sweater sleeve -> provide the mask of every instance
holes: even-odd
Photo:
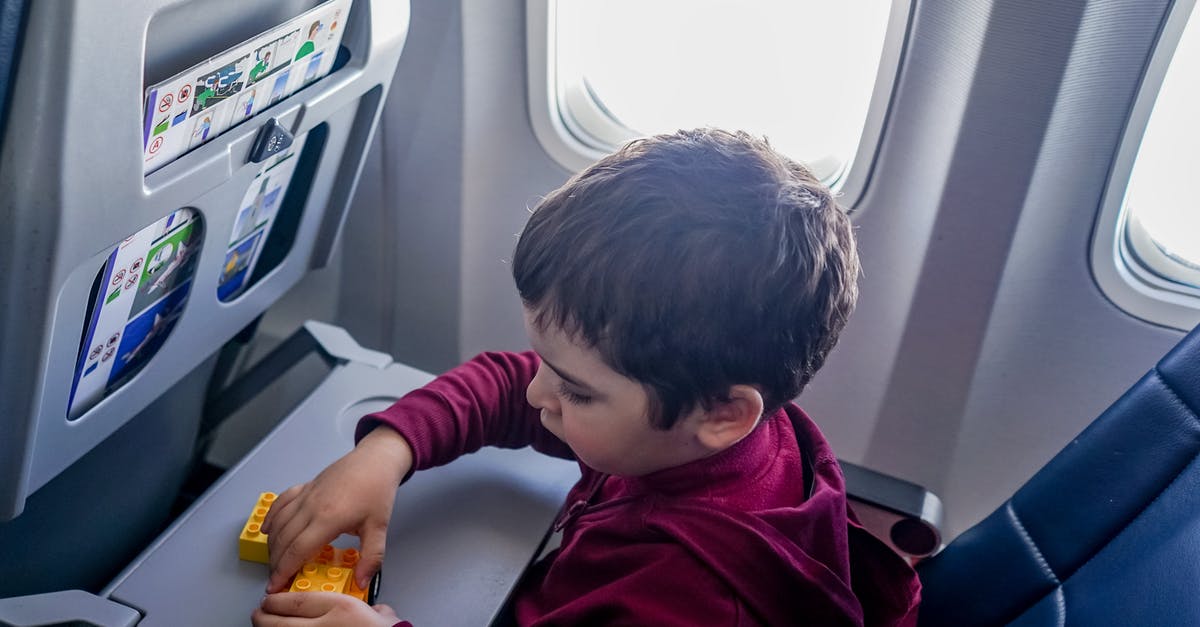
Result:
[[[535,352],[518,353],[483,353],[438,377],[427,385],[411,392],[385,410],[363,417],[356,426],[356,442],[379,425],[385,425],[395,430],[407,440],[413,450],[415,471],[446,464],[462,455],[476,451],[485,446],[520,448],[531,445],[540,452],[568,459],[574,458],[570,449],[541,424],[539,411],[527,403],[525,391],[541,363]]]

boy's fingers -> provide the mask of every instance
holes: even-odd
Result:
[[[256,608],[252,614],[251,619],[253,627],[304,627],[312,624],[312,619],[299,617],[287,617],[274,615],[266,613],[262,608]]]
[[[392,607],[386,604],[377,604],[371,607],[381,615],[390,619],[399,620],[398,615]]]
[[[264,598],[260,606],[267,613],[281,616],[315,618],[328,613],[337,597],[330,598],[334,593],[308,592],[283,592],[285,593],[271,594]]]
[[[282,593],[288,589],[289,576],[277,575],[273,573],[269,578],[266,588],[266,592],[269,594]]]
[[[283,590],[289,580],[305,562],[315,556],[319,548],[334,538],[332,536],[326,537],[316,525],[297,524],[294,519],[282,532],[288,535],[280,539],[287,543],[280,545],[283,551],[272,551],[271,556],[273,565],[267,588],[270,593]],[[295,533],[296,529],[300,529],[299,533]],[[278,561],[275,560],[278,553]]]
[[[386,531],[387,527],[385,522],[384,526],[376,525],[365,527],[360,534],[361,548],[361,557],[354,570],[354,575],[360,588],[366,589],[371,578],[380,570],[384,556],[386,541]]]
[[[308,557],[300,557],[295,544],[291,544],[285,547],[280,558],[271,571],[266,589],[268,593],[282,592],[287,589],[289,581]]]
[[[277,592],[308,558],[315,554],[319,545],[309,547],[304,544],[305,534],[313,523],[311,516],[302,511],[287,513],[288,517],[278,519],[275,529],[268,534],[269,557],[271,573],[267,592]]]
[[[269,535],[271,530],[275,524],[275,521],[285,514],[283,513],[300,492],[303,488],[305,484],[301,484],[296,486],[293,486],[277,496],[274,502],[271,506],[261,526],[263,532]]]
[[[296,550],[295,543],[277,545],[277,549],[271,552],[271,561],[273,562],[268,580],[267,589],[268,593],[280,592],[286,589],[289,581],[303,563],[304,558],[293,558]]]

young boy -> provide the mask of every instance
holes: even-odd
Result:
[[[792,402],[823,363],[856,303],[859,266],[850,222],[828,191],[807,169],[746,134],[705,129],[635,141],[573,178],[538,204],[520,238],[512,263],[533,353],[480,355],[358,424],[356,448],[311,481],[282,493],[265,522],[273,567],[267,591],[278,592],[306,558],[342,531],[359,534],[364,556],[354,575],[364,582],[380,565],[396,488],[412,471],[440,465],[483,446],[523,447],[578,460],[583,471],[555,525],[562,543],[528,572],[514,602],[519,625],[914,625],[920,586],[908,565],[858,526],[848,513],[841,473],[833,453],[812,421]],[[255,625],[285,624],[282,615],[312,617],[316,624],[401,624],[387,608],[378,613],[345,595],[271,594],[255,614]]]

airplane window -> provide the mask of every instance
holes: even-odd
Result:
[[[810,165],[826,182],[835,182],[847,172],[862,136],[884,47],[892,1],[830,2],[823,0],[763,0],[739,3],[729,0],[696,0],[686,3],[640,0],[560,0],[552,3],[551,48],[558,112],[567,131],[583,144],[604,153],[635,137],[700,125],[742,129],[765,136],[781,151]]]
[[[1190,148],[1200,144],[1200,118],[1195,114],[1200,108],[1200,86],[1195,79],[1200,73],[1200,20],[1193,14],[1183,32],[1166,72],[1135,161],[1126,197],[1126,247],[1146,270],[1177,284],[1200,288],[1200,211],[1191,184],[1200,168],[1200,152]]]

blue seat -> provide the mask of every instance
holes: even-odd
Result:
[[[925,589],[919,624],[923,627],[978,625],[1200,625],[1200,334],[1199,326],[990,516],[955,540],[937,556],[922,563],[918,570]]]

